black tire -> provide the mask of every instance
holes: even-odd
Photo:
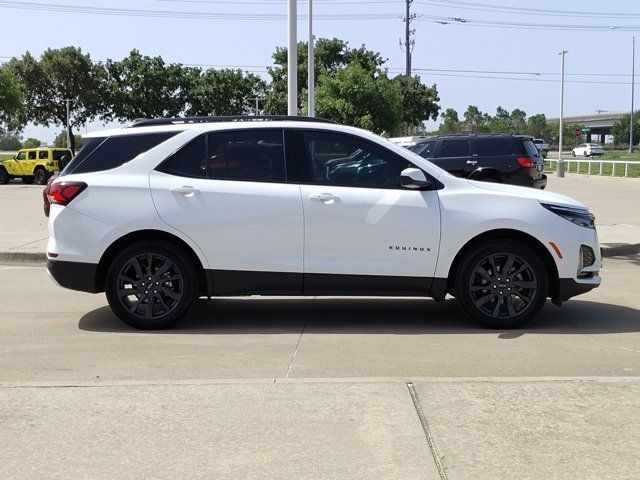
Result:
[[[108,269],[105,282],[106,297],[113,312],[125,323],[135,328],[147,330],[165,328],[175,323],[187,314],[197,297],[198,287],[198,277],[195,265],[189,256],[182,249],[171,243],[159,240],[151,240],[133,243],[118,254],[112,261]]]
[[[464,312],[470,317],[485,326],[492,328],[508,329],[522,326],[536,316],[545,303],[549,289],[549,280],[547,271],[541,258],[530,247],[515,241],[504,239],[490,240],[486,245],[469,250],[463,258],[453,280],[457,301]]]
[[[584,150],[583,155],[584,157],[588,157],[589,156],[586,150],[585,152]]]
[[[572,157],[576,157],[576,154],[574,150],[573,149],[571,153]]]
[[[7,184],[10,180],[8,173],[5,168],[0,166],[0,184]]]
[[[44,168],[38,168],[34,171],[33,182],[34,183],[38,185],[46,185],[48,177],[47,172]]]
[[[34,183],[34,176],[25,176],[21,178],[24,184],[30,185]]]

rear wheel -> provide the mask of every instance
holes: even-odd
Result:
[[[186,315],[196,298],[198,289],[198,278],[196,269],[191,259],[183,250],[168,242],[162,241],[144,241],[132,244],[115,257],[107,272],[105,289],[107,298],[113,312],[125,323],[139,329],[163,329],[174,323]]]
[[[583,155],[584,157],[588,157],[589,155],[587,151],[585,150],[583,153]]]
[[[513,328],[524,325],[538,313],[545,303],[549,288],[549,279],[542,260],[531,248],[514,240],[492,240],[484,247],[470,250],[464,257],[454,280],[456,297],[464,312],[479,323],[492,328]]]
[[[42,168],[38,168],[34,173],[33,182],[38,185],[45,185],[47,182],[47,174],[46,170]]]
[[[10,180],[8,173],[4,167],[0,167],[0,184],[7,184]]]
[[[34,176],[25,176],[21,178],[23,182],[24,183],[28,185],[29,185],[33,184],[34,180]]]

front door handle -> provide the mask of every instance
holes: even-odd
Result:
[[[177,187],[170,187],[169,191],[172,193],[178,193],[182,194],[187,195],[197,194],[200,193],[200,190],[194,187],[190,186],[181,186]]]
[[[467,160],[467,162],[465,163],[472,165],[473,165],[477,164],[477,160]]]
[[[339,200],[341,198],[330,193],[322,193],[320,194],[314,194],[309,196],[310,201],[319,201],[324,203],[327,204],[333,203]]]

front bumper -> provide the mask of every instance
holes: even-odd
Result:
[[[560,303],[565,301],[575,296],[586,293],[599,286],[601,282],[593,283],[585,283],[579,282],[573,279],[563,278],[559,278],[556,294],[553,298],[553,302]]]

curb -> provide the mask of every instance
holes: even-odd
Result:
[[[19,264],[36,265],[38,266],[46,264],[46,255],[43,253],[19,252],[0,252],[0,264]],[[601,257],[606,258],[630,255],[640,253],[640,243],[635,244],[624,244],[619,246],[609,247],[601,247]]]
[[[624,244],[619,246],[609,247],[601,247],[601,253],[604,258],[619,256],[630,255],[640,253],[640,243],[635,244]]]
[[[0,252],[0,263],[7,264],[19,264],[42,265],[46,264],[46,255],[42,253],[14,252]]]

